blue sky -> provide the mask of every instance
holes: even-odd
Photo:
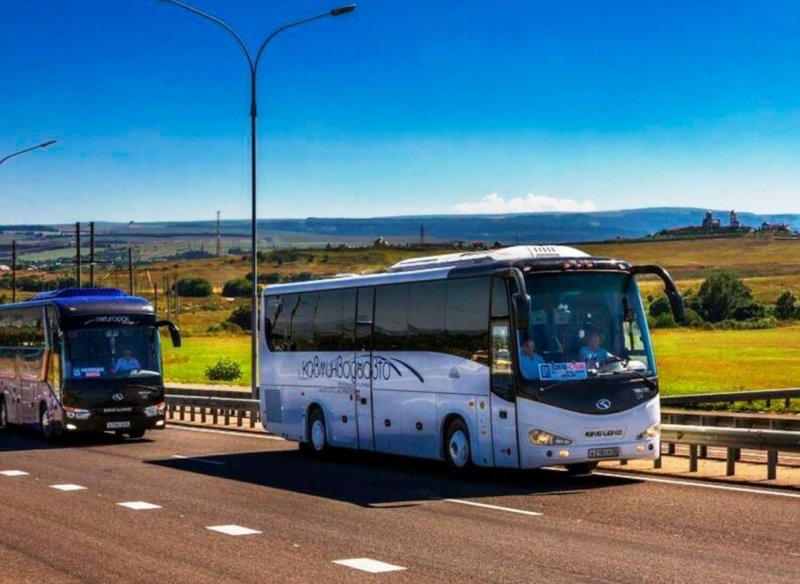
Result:
[[[612,209],[654,206],[693,206],[765,212],[800,212],[800,5],[796,2],[607,0],[491,1],[362,0],[352,15],[324,19],[284,33],[268,49],[259,72],[259,217],[354,216],[431,213]],[[0,166],[0,223],[109,220],[210,219],[220,209],[224,218],[249,218],[249,134],[247,69],[239,48],[222,30],[176,7],[156,0],[0,0],[0,156],[47,139],[59,139],[58,145],[15,158]],[[187,0],[193,5],[228,20],[252,47],[279,24],[339,5],[323,0]]]

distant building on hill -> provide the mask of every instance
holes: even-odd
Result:
[[[789,233],[791,230],[789,225],[785,223],[771,223],[765,222],[761,224],[761,225],[759,230],[763,232]]]
[[[702,222],[702,229],[715,229],[721,227],[721,220],[713,218],[713,213],[709,211],[710,212],[706,212],[705,216]]]

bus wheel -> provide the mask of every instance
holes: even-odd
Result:
[[[571,476],[591,475],[593,471],[597,468],[599,462],[585,462],[583,463],[578,463],[565,465],[568,472]]]
[[[55,432],[53,424],[50,418],[50,415],[47,407],[43,404],[40,408],[40,430],[46,440],[49,440],[55,437]]]
[[[463,420],[459,418],[451,422],[448,427],[445,440],[445,458],[449,466],[453,469],[459,471],[463,471],[471,467],[471,452],[468,428]]]
[[[7,427],[8,423],[7,413],[4,398],[0,398],[0,429]]]
[[[309,421],[309,441],[311,450],[314,455],[318,457],[325,457],[329,452],[330,448],[327,441],[326,427],[324,415],[320,408],[315,408],[311,414]]]
[[[138,439],[142,438],[145,434],[145,430],[132,430],[127,433],[130,439]]]

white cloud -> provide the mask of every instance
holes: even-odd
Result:
[[[472,214],[492,214],[515,213],[546,212],[586,212],[596,210],[596,204],[592,201],[579,201],[568,198],[557,198],[529,193],[524,197],[517,197],[506,200],[500,195],[493,193],[485,196],[476,202],[467,202],[455,204],[454,208],[457,213]]]

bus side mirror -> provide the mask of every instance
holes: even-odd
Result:
[[[155,323],[158,328],[166,326],[168,328],[173,346],[177,348],[181,346],[182,342],[181,335],[180,331],[177,325],[170,321],[166,320],[162,320]]]
[[[664,291],[670,305],[674,320],[679,323],[685,321],[686,316],[684,300],[673,280],[667,271],[662,267],[655,265],[644,265],[642,266],[634,266],[630,269],[632,274],[648,274],[658,276],[663,282],[665,286]]]
[[[516,286],[516,291],[511,296],[517,330],[528,331],[531,307],[531,301],[530,297],[527,293],[524,277],[519,268],[509,267],[511,268],[501,268],[494,271],[494,275],[514,282]]]

